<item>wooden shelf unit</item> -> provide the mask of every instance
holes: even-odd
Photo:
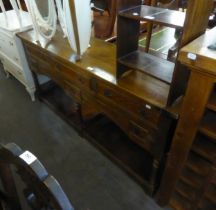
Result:
[[[183,101],[181,116],[176,129],[170,152],[173,155],[170,155],[164,175],[164,179],[162,180],[161,189],[165,186],[164,190],[167,194],[167,183],[169,183],[170,194],[169,203],[174,209],[191,210],[211,210],[216,209],[216,126],[216,99],[216,73],[215,69],[211,68],[211,62],[216,63],[216,52],[208,49],[207,47],[213,40],[208,38],[216,35],[216,27],[195,40],[180,51],[179,60],[182,64],[187,65],[191,73],[186,94]],[[188,201],[184,201],[175,195],[180,193],[183,197],[182,189],[180,183],[183,182],[189,187],[194,188],[190,193],[195,192],[195,198],[190,202],[191,206],[188,209]],[[193,61],[188,57],[188,53],[193,53],[197,58]],[[162,190],[158,193],[162,195],[163,191]]]
[[[164,59],[143,52],[138,49],[138,44],[140,21],[146,21],[153,24],[159,24],[170,27],[183,29],[185,17],[185,14],[182,12],[161,8],[143,5],[120,12],[118,18],[118,28],[117,51],[118,62],[117,69],[117,78],[119,78],[127,71],[131,68],[141,71],[150,75],[169,84],[171,83],[174,69],[175,65],[172,63]]]
[[[209,105],[212,101],[212,98],[215,93],[213,90],[206,107],[205,113],[201,122],[197,135],[191,148],[186,163],[184,164],[184,168],[178,181],[173,194],[170,201],[170,205],[177,210],[180,208],[183,210],[188,210],[187,206],[187,202],[179,204],[183,202],[175,196],[176,192],[187,199],[187,196],[190,197],[189,194],[193,194],[194,198],[190,201],[191,205],[190,210],[205,210],[216,209],[216,185],[213,180],[215,179],[216,175],[216,143],[215,139],[216,135],[216,111],[209,110]],[[185,182],[186,186],[184,189],[189,189],[189,187],[194,188],[190,191],[182,191],[181,182]],[[190,176],[184,172],[189,170]],[[181,204],[185,207],[180,207]]]
[[[204,32],[207,26],[209,15],[211,11],[212,1],[210,0],[201,0],[197,1],[189,0],[188,3],[187,13],[167,9],[144,5],[137,6],[132,8],[121,11],[118,16],[117,33],[117,70],[116,75],[119,80],[124,77],[126,72],[133,70],[142,72],[143,74],[147,74],[161,81],[170,85],[168,97],[166,103],[167,105],[171,105],[177,99],[184,94],[189,75],[188,71],[178,62],[174,63],[149,54],[141,51],[138,46],[140,27],[140,21],[147,21],[149,25],[157,24],[177,29],[181,31],[181,36],[179,39],[179,43],[178,48],[180,48],[194,39]],[[195,26],[191,27],[196,22]]]

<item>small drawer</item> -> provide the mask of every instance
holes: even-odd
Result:
[[[7,37],[7,38],[4,44],[4,53],[11,59],[15,62],[17,63],[19,62],[20,64],[19,58],[19,54],[15,40],[13,38]]]
[[[80,102],[81,100],[81,90],[76,86],[67,81],[63,81],[63,88],[68,95],[71,96],[76,100],[78,101],[76,102]]]
[[[37,59],[32,57],[33,56],[29,56],[26,58],[28,58],[30,70],[31,68],[33,71],[37,71],[38,69],[38,63]]]
[[[61,78],[60,74],[55,70],[55,66],[52,62],[52,61],[48,59],[48,60],[46,59],[42,60],[37,57],[30,55],[32,56],[28,56],[28,58],[31,70],[36,72],[37,73],[47,75],[47,76],[53,78],[51,79],[56,79]]]
[[[24,73],[23,73],[22,69],[20,69],[17,65],[13,64],[10,62],[6,60],[5,59],[4,66],[5,70],[9,72],[20,81],[20,82],[25,83]]]
[[[147,151],[151,153],[153,153],[152,148],[155,142],[155,131],[150,127],[146,125],[145,127],[142,127],[136,123],[132,121],[130,121],[129,126],[129,136],[131,139],[132,140],[138,144],[142,147]]]
[[[80,87],[85,86],[88,84],[88,80],[84,77],[80,75],[71,68],[61,63],[57,62],[55,62],[56,64],[55,63],[55,68],[54,68],[57,72],[61,74],[62,78],[70,84],[75,84],[75,85]]]
[[[90,89],[96,93],[100,97],[101,97],[107,101],[115,104],[127,112],[131,113],[141,120],[145,121],[150,123],[157,128],[160,118],[161,114],[161,110],[158,108],[146,102],[145,101],[131,95],[131,94],[124,91],[117,87],[113,88],[108,85],[106,85],[104,81],[101,81],[95,78],[91,78],[93,79],[90,82]]]

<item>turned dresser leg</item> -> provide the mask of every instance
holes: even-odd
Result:
[[[35,100],[35,94],[36,90],[37,89],[33,88],[26,87],[26,89],[30,96],[32,101],[34,102]]]

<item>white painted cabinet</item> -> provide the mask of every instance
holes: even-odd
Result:
[[[21,23],[21,27],[14,10],[6,11],[8,21],[6,21],[5,16],[0,12],[0,59],[4,67],[5,72],[9,75],[8,72],[12,75],[23,84],[34,102],[35,98],[34,94],[35,92],[35,86],[33,78],[27,62],[23,47],[20,39],[16,35],[16,33],[24,31],[32,28],[32,22],[30,17],[28,13],[20,10]]]

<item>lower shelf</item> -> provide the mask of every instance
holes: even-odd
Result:
[[[142,184],[148,193],[152,194],[156,186],[151,186],[150,183],[153,161],[152,157],[145,153],[143,149],[135,144],[110,120],[102,115],[100,115],[90,121],[86,123],[86,130],[87,138],[101,150],[106,155],[109,157],[128,173],[129,175],[133,177]]]
[[[130,68],[145,72],[151,76],[156,78],[164,82],[169,84],[171,83],[175,64],[171,62],[141,51],[137,50],[123,57],[118,59],[118,62]]]
[[[144,189],[149,195],[153,195],[159,184],[160,170],[158,170],[158,177],[152,182],[151,177],[152,179],[153,158],[140,147],[134,143],[124,134],[122,130],[106,117],[104,115],[100,114],[88,121],[84,123],[80,115],[80,110],[78,104],[74,102],[71,98],[66,95],[62,89],[53,83],[50,83],[45,86],[43,86],[39,98],[45,103],[61,117],[65,120],[83,136],[92,143],[98,148],[108,157],[125,171],[129,175],[136,181],[142,185]]]
[[[53,82],[51,81],[41,86],[41,90],[39,94],[39,99],[47,105],[56,113],[62,118],[75,128],[77,131],[81,131],[82,126],[81,117],[80,119],[79,105],[73,101],[72,101],[70,97],[65,94],[64,91]]]

